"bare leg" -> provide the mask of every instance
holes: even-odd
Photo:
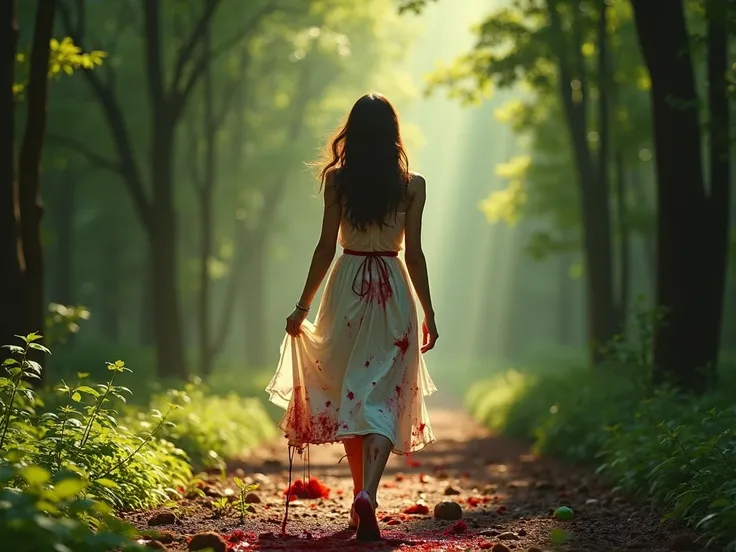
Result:
[[[353,482],[353,495],[356,496],[359,491],[363,489],[363,436],[358,436],[343,441],[343,443],[349,466]]]
[[[353,493],[354,497],[363,489],[363,436],[356,436],[356,437],[344,440],[343,443],[349,466],[353,483]],[[351,508],[349,519],[349,527],[355,529],[358,522],[354,510]]]
[[[379,540],[381,536],[375,512],[377,491],[380,480],[393,447],[391,441],[382,435],[370,434],[363,439],[363,490],[359,493],[354,502],[354,509],[358,516],[359,522],[356,537],[360,540],[370,541]]]
[[[369,495],[376,507],[378,487],[391,452],[393,448],[391,441],[382,435],[375,434],[371,434],[366,436],[363,442],[363,457],[364,461],[363,488]]]

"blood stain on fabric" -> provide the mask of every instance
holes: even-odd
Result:
[[[352,391],[348,391],[347,396],[348,399],[350,400],[354,400],[355,395],[354,394]]]

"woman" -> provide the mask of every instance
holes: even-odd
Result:
[[[277,372],[267,389],[271,401],[287,410],[279,425],[293,447],[336,442],[343,442],[354,485],[354,501],[349,520],[361,541],[381,538],[375,512],[378,486],[390,453],[406,454],[420,450],[434,440],[423,398],[436,390],[421,355],[434,347],[438,337],[421,240],[422,216],[426,198],[425,178],[408,171],[408,161],[402,145],[397,114],[387,98],[374,92],[358,99],[343,127],[332,140],[327,162],[319,174],[325,202],[322,229],[301,297],[286,322],[286,333]],[[311,304],[334,258],[338,239],[343,249],[327,282],[314,325],[306,320]],[[421,344],[418,329],[418,317],[409,277],[424,311]],[[405,265],[396,257],[405,242]]]

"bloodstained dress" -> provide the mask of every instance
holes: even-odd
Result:
[[[344,251],[336,260],[328,278],[314,324],[304,321],[301,336],[294,338],[287,334],[282,344],[280,360],[275,375],[266,389],[272,402],[286,411],[279,425],[291,446],[300,448],[306,445],[331,443],[362,435],[379,434],[391,440],[394,454],[406,454],[418,451],[434,441],[424,398],[436,391],[420,350],[420,328],[415,297],[404,262],[397,256],[402,246],[405,229],[405,213],[399,213],[383,226],[372,226],[364,231],[357,230],[345,219],[341,222],[339,240]]]

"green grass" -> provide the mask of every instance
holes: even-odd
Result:
[[[724,371],[719,388],[702,397],[683,396],[665,388],[654,390],[647,384],[648,371],[637,365],[610,364],[595,370],[573,363],[548,363],[532,371],[510,370],[475,384],[466,395],[467,407],[478,420],[497,431],[513,437],[533,440],[536,451],[574,462],[595,465],[603,476],[627,491],[664,507],[668,517],[680,520],[723,543],[727,551],[736,550],[736,409],[733,398],[736,394],[736,384],[732,371]]]

